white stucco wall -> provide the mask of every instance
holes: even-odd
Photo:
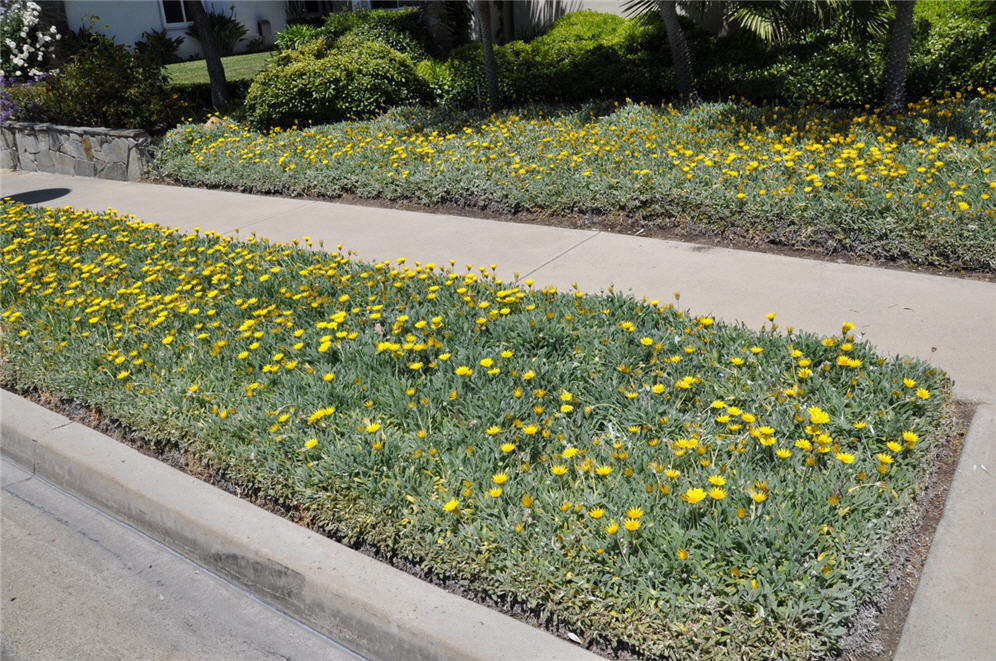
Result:
[[[112,37],[118,42],[129,46],[140,40],[144,31],[165,29],[172,37],[185,36],[179,53],[184,60],[200,54],[199,41],[185,35],[190,24],[166,26],[160,2],[155,0],[69,0],[65,3],[68,25],[74,30],[90,24],[89,16],[99,17],[93,26],[97,31]],[[286,25],[286,3],[282,0],[207,0],[204,4],[208,11],[230,14],[234,7],[234,17],[248,29],[247,40],[260,36],[260,22],[269,20],[269,33],[266,38],[267,44],[272,44],[276,36]]]

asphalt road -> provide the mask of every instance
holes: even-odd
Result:
[[[126,525],[31,474],[5,458],[0,463],[0,587],[0,648],[3,661],[132,659],[137,660],[263,660],[276,659],[345,661],[360,658],[331,640],[272,609],[245,592]]]

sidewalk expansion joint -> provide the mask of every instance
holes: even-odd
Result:
[[[520,280],[527,278],[534,274],[573,251],[602,233],[603,231],[595,230],[592,234],[541,264],[520,276]]]

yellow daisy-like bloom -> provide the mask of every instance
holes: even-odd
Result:
[[[331,372],[327,372],[329,373],[325,373],[322,377],[323,381],[327,382],[331,382],[335,377],[335,374]]]
[[[447,512],[452,512],[456,510],[459,505],[459,501],[456,499],[452,499],[443,505],[443,510]]]
[[[889,450],[893,452],[898,453],[903,449],[903,446],[899,443],[895,441],[890,441],[885,444]]]
[[[605,508],[597,507],[588,511],[589,516],[594,519],[599,519],[603,517],[605,513]]]
[[[535,377],[535,373],[533,370],[529,370],[525,372],[522,375],[523,380],[530,380],[534,378]]]
[[[492,481],[496,484],[501,484],[505,483],[508,479],[508,475],[503,472],[492,475]]]
[[[472,375],[473,371],[470,367],[464,365],[460,365],[455,370],[455,374],[459,376],[468,376]]]
[[[311,438],[306,441],[304,445],[305,449],[309,450],[315,448],[318,442],[316,438]]]
[[[726,483],[726,479],[719,475],[713,475],[708,478],[709,483],[714,486],[724,486]]]
[[[915,433],[911,431],[904,431],[902,435],[903,440],[907,443],[915,443],[919,441],[919,436]]]
[[[767,494],[763,492],[757,492],[752,494],[753,501],[759,504],[767,500]]]
[[[790,449],[782,448],[778,448],[775,452],[779,458],[786,459],[790,457],[792,453]]]
[[[829,422],[830,418],[828,414],[818,407],[810,407],[808,411],[810,418],[811,424],[825,424]]]
[[[726,403],[721,400],[715,400],[711,403],[711,407],[715,409],[721,409],[726,407]]]
[[[904,378],[903,381],[905,387],[910,388],[914,388],[917,384],[917,383],[914,379],[908,378]]]
[[[604,465],[599,465],[595,470],[596,474],[603,477],[608,475],[613,471],[612,467]]]
[[[619,523],[613,520],[605,527],[605,530],[608,534],[613,535],[617,533],[619,528]]]
[[[682,497],[682,499],[691,504],[695,504],[705,499],[707,494],[702,488],[689,488]]]
[[[516,449],[516,445],[513,443],[505,443],[500,446],[501,451],[505,453],[510,453]]]
[[[522,430],[524,434],[529,435],[535,435],[539,430],[539,426],[531,424],[523,427]]]
[[[569,447],[564,450],[562,454],[563,458],[567,459],[571,459],[578,453],[578,449],[574,447]]]
[[[725,498],[726,494],[725,490],[718,488],[714,488],[709,491],[709,495],[712,499],[717,500],[721,500]]]
[[[640,343],[644,346],[651,346],[653,343],[653,339],[649,337],[645,337],[641,338]]]
[[[368,424],[365,428],[366,433],[375,433],[381,429],[380,423],[374,423]]]
[[[563,476],[568,470],[566,466],[557,464],[551,467],[551,471],[554,475],[559,476]]]
[[[845,464],[852,464],[855,458],[852,454],[844,452],[840,452],[835,455],[838,460]]]
[[[492,425],[485,430],[485,434],[492,436],[497,435],[501,431],[500,427],[496,426],[497,425]]]
[[[926,400],[930,398],[931,394],[929,390],[922,388],[918,388],[916,391],[916,396],[921,399]]]
[[[638,520],[630,518],[626,518],[623,523],[623,527],[627,530],[631,532],[638,530],[641,526],[641,524]]]
[[[680,475],[680,471],[673,469],[668,469],[665,471],[665,475],[672,480],[677,480]]]
[[[684,561],[688,559],[689,555],[686,549],[682,548],[679,548],[676,555],[679,560]]]
[[[890,455],[883,453],[878,453],[876,456],[881,463],[886,464],[890,464],[894,462],[894,458]]]
[[[489,496],[493,498],[497,498],[501,496],[504,490],[500,487],[493,487],[488,492]]]
[[[645,512],[639,507],[631,507],[626,512],[626,517],[630,519],[638,519],[644,516]]]

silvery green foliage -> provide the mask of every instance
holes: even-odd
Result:
[[[7,78],[35,78],[49,72],[46,67],[50,60],[55,41],[61,38],[54,25],[46,28],[40,24],[41,8],[37,3],[23,0],[0,0],[0,68],[0,76]]]

